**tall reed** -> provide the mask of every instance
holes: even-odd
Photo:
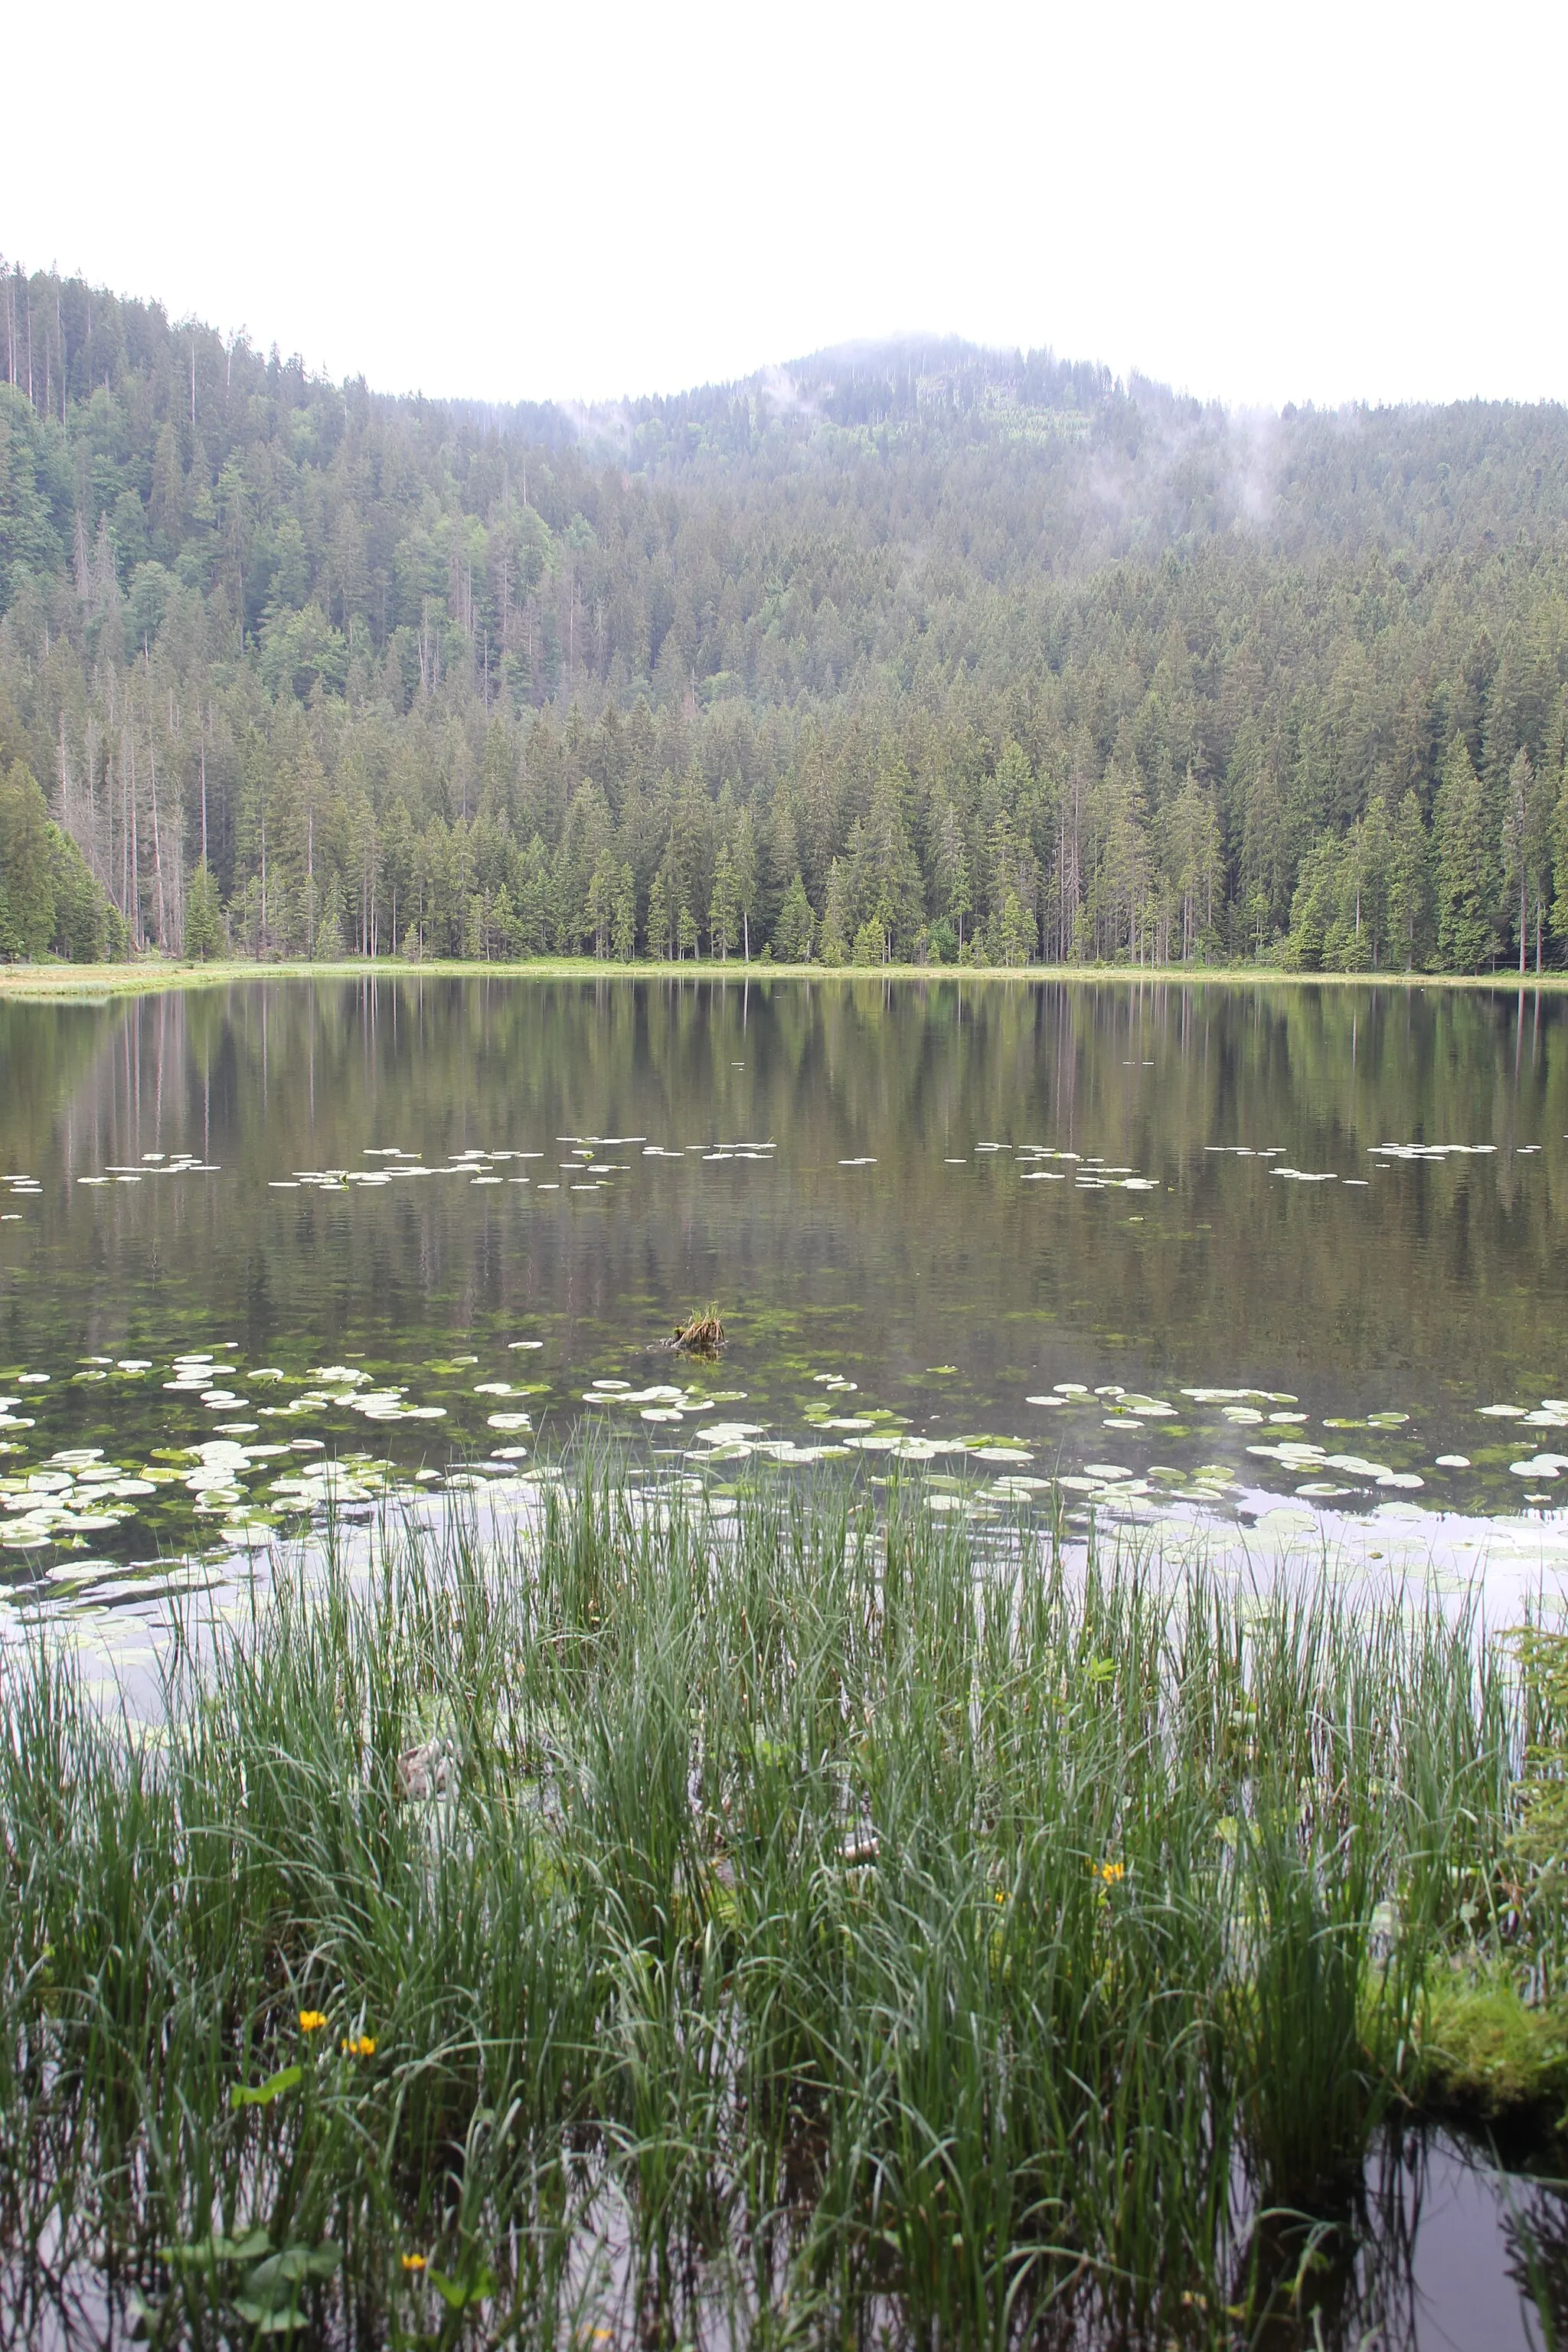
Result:
[[[336,1560],[283,1563],[256,1612],[184,1628],[150,1724],[94,1707],[68,1652],[40,1636],[11,1677],[1,1759],[0,2209],[15,2297],[110,2277],[164,2342],[235,2340],[251,2330],[365,2344],[489,2335],[563,2346],[595,2325],[639,2339],[847,2340],[872,2325],[925,2344],[1206,2339],[1227,2304],[1268,2294],[1248,2230],[1260,2204],[1331,2217],[1352,2193],[1373,2133],[1407,2087],[1429,1965],[1452,1934],[1456,1888],[1498,1865],[1512,1826],[1520,1701],[1474,1623],[1300,1586],[1261,1596],[1121,1555],[1075,1568],[1028,1536],[985,1552],[909,1488],[876,1516],[846,1488],[761,1484],[730,1517],[637,1496],[604,1467],[554,1494],[542,1528],[486,1549],[457,1520],[437,1532],[388,1523],[368,1574]]]

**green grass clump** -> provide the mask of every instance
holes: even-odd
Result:
[[[874,2325],[926,2343],[1228,2341],[1215,2313],[1261,2311],[1279,2283],[1261,2208],[1345,2217],[1373,2133],[1436,2080],[1462,1901],[1500,1870],[1518,1814],[1519,1696],[1473,1625],[1309,1591],[1258,1603],[1200,1575],[1166,1587],[1132,1559],[1073,1570],[1026,1538],[1003,1559],[908,1494],[875,1518],[845,1490],[760,1487],[726,1520],[588,1478],[554,1495],[542,1532],[487,1556],[466,1535],[387,1531],[371,1575],[282,1573],[253,1620],[188,1628],[152,1726],[104,1718],[66,1654],[39,1645],[13,1684],[1,1764],[0,2217],[17,2297],[111,2275],[158,2341],[582,2342],[592,2326],[671,2345],[718,2327],[756,2343],[842,2340]]]

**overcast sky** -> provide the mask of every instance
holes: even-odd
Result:
[[[276,1],[254,7],[86,5],[9,11],[3,48],[9,95],[0,160],[0,253],[145,296],[384,389],[497,397],[603,397],[732,377],[828,343],[910,329],[1104,360],[1230,402],[1568,395],[1561,112],[1568,9],[1494,0],[1491,8],[1324,0],[1310,7],[1078,0],[1075,5],[716,5],[375,6]]]

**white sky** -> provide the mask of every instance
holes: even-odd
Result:
[[[1102,360],[1233,402],[1568,395],[1561,109],[1568,56],[1568,10],[1513,0],[1459,9],[1449,0],[1324,0],[1297,8],[1227,0],[983,0],[981,5],[806,0],[764,11],[696,0],[555,9],[479,0],[468,8],[272,1],[251,8],[92,0],[68,11],[10,10],[3,50],[10,98],[0,158],[0,253],[152,298],[379,388],[491,397],[603,397],[731,377],[831,342],[912,328]]]

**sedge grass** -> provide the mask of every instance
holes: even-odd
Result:
[[[466,1528],[386,1529],[368,1577],[332,1560],[279,1575],[249,1620],[185,1629],[152,1725],[105,1717],[66,1654],[39,1641],[12,1675],[0,1767],[5,2027],[0,2032],[0,2205],[11,2322],[94,2281],[157,2342],[586,2342],[595,2327],[626,2342],[1218,2343],[1277,2291],[1280,2210],[1342,2227],[1375,2133],[1419,2101],[1434,1986],[1452,2007],[1458,1955],[1476,1947],[1475,1892],[1514,1873],[1526,1696],[1474,1621],[1301,1588],[1258,1600],[1196,1573],[1172,1585],[1130,1557],[1068,1566],[1048,1544],[986,1549],[908,1492],[874,1517],[847,1488],[760,1486],[722,1522],[679,1501],[653,1507],[593,1469],[552,1495],[543,1529],[484,1550]],[[411,1798],[407,1750],[435,1741],[450,1765]]]

